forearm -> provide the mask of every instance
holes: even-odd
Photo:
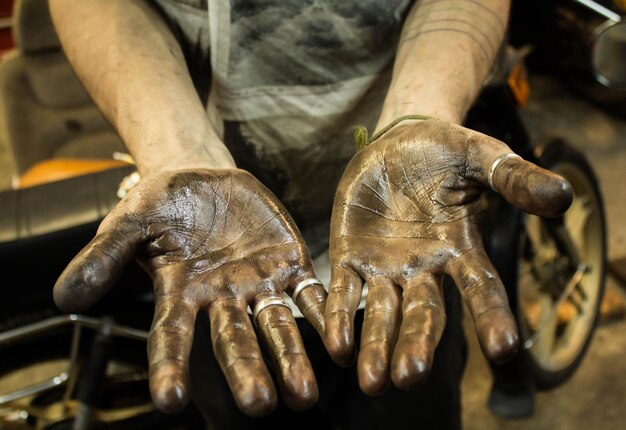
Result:
[[[453,123],[460,123],[478,94],[490,70],[504,36],[510,5],[510,0],[418,0],[407,18],[400,38],[390,88],[376,129],[380,129],[398,117],[411,114],[429,115]]]
[[[180,46],[161,17],[142,0],[50,0],[51,14],[64,49],[77,74],[98,106],[116,128],[135,160],[142,175],[165,170],[197,167],[220,168],[234,167],[234,162],[212,127],[189,75]]]

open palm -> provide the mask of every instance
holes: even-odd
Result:
[[[326,311],[327,324],[326,341],[332,356],[340,363],[347,363],[354,354],[353,320],[361,295],[363,282],[369,286],[358,361],[359,382],[365,393],[376,394],[385,390],[391,379],[398,388],[409,389],[421,384],[431,367],[434,352],[445,326],[445,316],[442,284],[444,275],[450,275],[461,290],[474,319],[480,341],[486,355],[496,361],[506,360],[516,351],[518,340],[515,323],[509,308],[504,288],[483,247],[477,224],[489,168],[497,157],[512,151],[501,142],[464,128],[435,120],[399,124],[352,159],[343,176],[336,195],[331,226],[331,259],[332,277]],[[494,186],[508,201],[527,211],[543,215],[555,215],[565,210],[571,201],[571,189],[562,178],[520,159],[507,159],[494,175]]]
[[[295,225],[278,200],[251,175],[241,170],[201,170],[172,172],[146,178],[124,198],[102,223],[95,239],[78,254],[62,274],[55,287],[55,300],[63,310],[82,311],[96,302],[110,289],[128,261],[135,256],[152,278],[155,291],[155,314],[148,345],[151,391],[155,402],[162,410],[176,410],[188,401],[188,362],[196,316],[199,310],[207,311],[210,321],[214,351],[239,406],[246,414],[267,415],[276,405],[276,391],[264,362],[246,309],[261,300],[291,292],[298,282],[315,276],[309,254]],[[289,309],[282,306],[271,306],[259,314],[260,333],[276,363],[278,378],[286,403],[294,409],[309,408],[317,399],[317,385],[294,319]],[[302,291],[297,303],[305,316],[323,334],[323,311],[325,292],[320,285]]]

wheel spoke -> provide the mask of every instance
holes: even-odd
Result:
[[[549,361],[553,353],[556,340],[556,335],[558,319],[556,312],[554,308],[554,304],[549,294],[542,294],[539,300],[540,308],[539,326],[536,340],[534,344],[533,348],[539,358],[543,361]]]
[[[540,270],[541,267],[552,262],[558,252],[553,241],[545,232],[542,219],[536,216],[528,216],[526,224],[526,232],[531,245],[532,264],[536,270]],[[542,281],[538,277],[537,281]]]
[[[543,241],[541,231],[541,221],[539,217],[530,215],[527,218],[526,227],[526,231],[534,252],[536,252],[543,247]]]
[[[573,339],[575,341],[574,335],[577,330],[581,316],[581,313],[577,308],[575,317],[568,321],[562,334],[559,339],[559,341],[566,345],[570,343]]]
[[[565,226],[571,237],[578,251],[583,259],[586,257],[585,252],[585,231],[587,224],[587,222],[592,212],[588,197],[583,196],[575,199],[565,217]]]

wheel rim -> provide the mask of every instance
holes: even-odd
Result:
[[[560,253],[541,219],[536,216],[526,216],[525,227],[527,240],[523,241],[525,257],[521,259],[518,279],[521,314],[520,326],[525,348],[539,367],[548,372],[559,372],[573,364],[582,352],[592,332],[599,306],[600,295],[603,279],[604,239],[603,218],[598,197],[588,176],[575,164],[563,162],[550,169],[565,177],[573,187],[575,196],[571,207],[564,216],[564,226],[580,256],[580,264],[574,271],[566,256]]]
[[[77,412],[78,403],[74,396],[76,381],[71,377],[66,383],[46,392],[22,398],[0,407],[0,429],[56,429],[71,428]],[[118,384],[122,389],[133,383],[146,383],[138,394],[136,388],[125,393],[127,398],[110,399],[106,409],[93,409],[93,415],[99,422],[112,423],[143,414],[151,413],[156,410],[148,395],[147,386],[147,371],[143,367],[112,360],[108,364],[100,389],[101,394],[105,391],[104,386]],[[16,370],[0,378],[0,393],[9,392],[27,385],[44,380],[59,374],[70,366],[70,361],[63,358],[36,363]],[[119,394],[121,388],[114,392]]]

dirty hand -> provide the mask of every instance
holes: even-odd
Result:
[[[188,170],[168,172],[144,178],[103,221],[95,238],[72,260],[55,285],[53,298],[62,310],[74,312],[84,311],[100,299],[114,284],[128,262],[135,257],[152,278],[155,292],[155,314],[148,342],[150,385],[153,400],[163,411],[175,411],[184,406],[189,398],[188,362],[197,311],[204,310],[209,315],[214,352],[240,409],[248,415],[267,415],[277,404],[276,391],[264,362],[247,310],[264,299],[282,297],[284,291],[291,294],[298,283],[315,276],[309,254],[293,221],[276,198],[249,173],[237,169],[218,170]],[[304,409],[313,405],[318,397],[317,384],[294,319],[289,309],[279,304],[261,309],[257,320],[260,334],[275,363],[284,400],[292,409]],[[297,298],[297,306],[320,333],[324,332],[323,312],[325,292],[320,285],[304,288]]]
[[[358,364],[359,383],[363,391],[371,395],[382,393],[391,381],[400,389],[414,389],[423,382],[431,367],[435,350],[444,329],[445,319],[442,285],[444,275],[450,275],[460,289],[473,318],[483,351],[492,361],[503,362],[515,354],[518,344],[518,334],[502,282],[485,253],[477,223],[483,193],[488,187],[488,173],[495,160],[512,151],[502,142],[463,127],[432,119],[402,122],[353,157],[343,175],[336,194],[331,225],[330,253],[332,276],[326,308],[326,343],[330,353],[339,364],[349,364],[354,358],[354,320],[364,282],[368,285]],[[567,209],[572,199],[572,189],[563,178],[518,158],[503,158],[493,175],[494,188],[510,203],[527,212],[544,216],[556,216]]]

